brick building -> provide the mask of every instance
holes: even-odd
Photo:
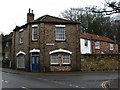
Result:
[[[81,54],[117,54],[118,52],[118,46],[115,41],[109,38],[100,36],[87,33],[82,33],[80,34],[81,48]]]
[[[48,15],[45,15],[35,20],[34,21],[34,17],[33,10],[32,12],[29,8],[29,12],[27,15],[27,22],[26,24],[19,27],[17,26],[13,31],[12,50],[12,67],[16,69],[23,69],[29,71],[38,71],[42,72],[51,71],[67,71],[80,70],[80,42],[79,38],[80,30],[80,23],[67,20],[52,16]]]
[[[2,40],[2,51],[3,63],[3,67],[11,67],[11,63],[12,49],[12,37],[13,33],[12,32],[8,35],[3,36],[5,35],[3,35]]]

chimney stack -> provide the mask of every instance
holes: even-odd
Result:
[[[27,14],[27,23],[34,20],[34,16],[33,9],[32,11],[29,7],[29,12]]]

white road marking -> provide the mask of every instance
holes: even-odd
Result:
[[[5,83],[8,83],[8,81],[5,81]]]
[[[8,83],[8,81],[4,80],[0,80],[3,82]]]
[[[21,88],[28,90],[32,90],[26,87],[22,86]]]
[[[3,82],[5,80],[0,80]]]

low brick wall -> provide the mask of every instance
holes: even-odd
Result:
[[[120,54],[113,54],[109,55],[107,54],[97,55],[83,54],[85,55],[81,55],[81,71],[116,71],[120,70]]]

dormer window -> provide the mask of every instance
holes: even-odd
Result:
[[[56,41],[65,41],[65,25],[56,25],[56,30],[55,28],[56,36]]]
[[[32,28],[32,41],[37,41],[38,39],[38,26],[37,25],[33,25]]]

